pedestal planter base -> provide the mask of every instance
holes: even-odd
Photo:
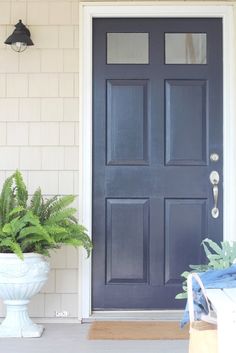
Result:
[[[4,299],[4,303],[7,307],[7,313],[6,317],[0,326],[0,337],[40,337],[44,329],[42,325],[37,325],[29,318],[27,305],[28,305],[30,298],[39,292],[47,279],[49,270],[49,264],[42,255],[31,253],[24,254],[24,260],[22,261],[13,254],[0,254],[0,297]]]
[[[6,317],[0,326],[0,337],[40,337],[44,329],[42,325],[37,325],[30,319],[28,314],[27,305],[29,301],[25,300],[8,300],[3,302],[7,305],[7,313]]]

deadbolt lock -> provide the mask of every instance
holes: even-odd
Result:
[[[213,162],[215,162],[219,161],[219,155],[216,153],[212,153],[210,156],[210,160]]]

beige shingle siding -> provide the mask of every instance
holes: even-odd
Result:
[[[0,183],[17,168],[21,168],[31,194],[40,185],[46,195],[78,193],[78,166],[79,156],[78,141],[79,118],[78,85],[79,53],[78,49],[79,27],[79,3],[74,1],[32,1],[0,1]],[[31,315],[38,317],[54,317],[55,311],[68,310],[70,317],[77,317],[78,287],[77,283],[78,273],[78,252],[73,248],[65,248],[52,255],[51,262],[52,270],[48,282],[39,295],[33,298],[30,308]],[[19,55],[13,51],[2,43],[13,30],[13,25],[17,23],[20,18],[30,29],[34,45]],[[4,316],[4,308],[0,302],[0,316]],[[74,206],[79,206],[77,200]]]

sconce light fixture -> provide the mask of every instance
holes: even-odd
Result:
[[[14,51],[18,52],[22,52],[28,47],[26,46],[30,46],[34,45],[30,37],[30,32],[28,28],[23,24],[21,20],[19,20],[19,22],[15,25],[15,29],[11,35],[6,39],[5,44],[11,45],[11,47]]]

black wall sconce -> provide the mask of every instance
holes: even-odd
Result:
[[[28,28],[23,24],[21,20],[19,20],[19,22],[15,25],[15,29],[11,35],[6,39],[5,44],[11,45],[11,47],[14,51],[18,52],[22,52],[28,47],[26,46],[30,46],[34,45],[30,37],[30,32]]]

